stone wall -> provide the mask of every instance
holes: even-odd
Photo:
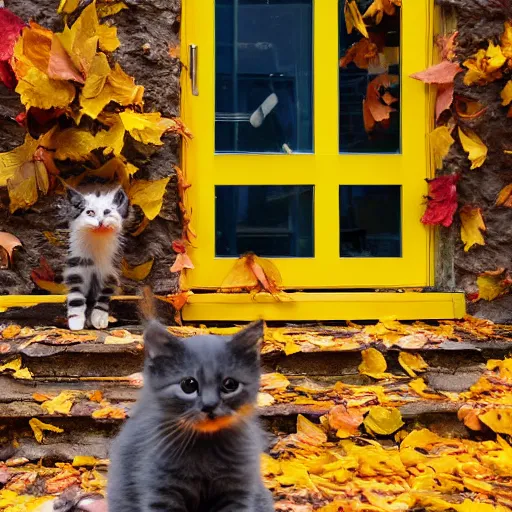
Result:
[[[128,8],[104,20],[117,26],[121,45],[113,55],[125,72],[135,77],[136,83],[144,86],[144,112],[158,111],[166,117],[179,116],[180,76],[180,61],[169,55],[169,47],[176,47],[179,43],[181,0],[124,0]],[[146,281],[158,293],[171,293],[177,289],[177,275],[168,271],[176,256],[171,248],[171,241],[181,236],[176,179],[172,166],[180,161],[180,137],[175,135],[164,135],[165,144],[161,147],[142,145],[126,135],[124,154],[139,170],[135,176],[139,179],[152,180],[172,176],[167,188],[161,212],[137,238],[127,236],[125,256],[129,265],[137,265],[154,258],[154,266]],[[7,231],[17,236],[23,242],[23,249],[17,252],[13,270],[0,270],[0,294],[32,294],[37,290],[30,277],[31,270],[39,265],[39,257],[44,256],[55,271],[60,272],[65,257],[66,245],[57,246],[50,244],[42,232],[49,231],[64,241],[67,237],[66,223],[61,214],[64,198],[54,194],[42,198],[28,210],[9,215],[7,189],[0,189],[0,231]],[[0,152],[8,151],[20,145],[24,141],[25,130],[16,123],[15,117],[24,110],[18,95],[0,84]],[[47,28],[57,31],[63,30],[63,19],[56,12],[60,0],[5,0],[5,6],[26,21],[32,20]],[[140,283],[123,279],[124,293],[134,293]],[[73,13],[67,23],[72,23],[77,16]],[[91,2],[82,0],[81,8]]]

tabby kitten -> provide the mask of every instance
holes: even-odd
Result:
[[[64,274],[64,280],[69,289],[67,299],[68,325],[71,330],[80,330],[84,328],[88,314],[91,325],[99,330],[108,327],[109,301],[118,283],[116,260],[121,247],[123,222],[128,217],[129,203],[127,196],[122,188],[109,188],[103,189],[96,187],[92,190],[85,189],[81,192],[68,187],[68,196],[72,209],[72,219],[70,223],[69,253]]]
[[[256,322],[232,337],[208,335],[182,339],[173,336],[160,324],[153,319],[145,330],[144,337],[146,356],[144,372],[144,385],[135,409],[111,447],[108,490],[108,512],[270,512],[274,510],[272,496],[264,486],[260,474],[260,460],[263,444],[263,435],[254,412],[260,381],[259,341],[263,334],[263,322]]]

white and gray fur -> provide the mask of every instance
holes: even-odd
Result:
[[[256,416],[244,414],[233,424],[215,432],[205,433],[194,429],[195,422],[238,414],[244,407],[256,405],[260,381],[259,342],[263,334],[263,322],[252,324],[234,336],[196,336],[183,340],[172,335],[159,322],[151,321],[144,334],[145,351],[144,386],[136,406],[111,447],[107,495],[109,512],[272,512],[274,508],[271,493],[264,487],[260,472],[260,459],[263,448],[263,435]],[[197,391],[191,393],[182,387],[190,378],[194,379]],[[234,380],[238,385],[226,390],[226,379]]]
[[[64,276],[64,281],[68,288],[67,304],[68,314],[68,325],[71,330],[80,330],[86,326],[87,316],[93,328],[102,329],[108,327],[109,307],[110,297],[114,294],[118,281],[118,257],[122,244],[123,225],[128,216],[129,204],[127,196],[122,188],[102,188],[97,186],[80,192],[71,188],[67,188],[68,198],[72,208],[72,219],[69,224],[70,231],[69,250]],[[93,230],[102,226],[111,230],[100,234]]]

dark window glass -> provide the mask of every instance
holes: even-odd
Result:
[[[215,149],[219,152],[249,152],[253,153],[312,152],[313,145],[312,68],[312,0],[216,0],[216,86]]]
[[[401,257],[401,186],[370,186],[340,186],[339,194],[340,212],[340,257]]]
[[[313,246],[314,242],[313,227],[313,186],[261,186],[216,186],[216,255],[223,257],[237,257],[246,252],[253,252],[260,256],[275,257],[314,257]]]
[[[344,13],[345,0],[339,0],[339,55],[340,59],[339,80],[339,150],[343,153],[400,153],[400,8],[390,4],[390,14],[364,17],[369,37],[365,38],[355,27],[348,35]],[[375,6],[374,0],[357,0],[356,4],[364,16],[370,4]]]

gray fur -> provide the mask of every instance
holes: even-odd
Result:
[[[213,336],[197,336],[184,340],[173,336],[161,325],[154,321],[149,324],[144,334],[146,353],[143,389],[135,410],[111,447],[108,492],[109,512],[269,512],[274,510],[271,493],[264,487],[260,474],[260,458],[263,448],[263,437],[257,418],[245,415],[235,424],[213,433],[198,432],[190,426],[201,420],[232,415],[243,406],[255,406],[259,387],[260,375],[259,342],[263,334],[262,322],[254,323],[233,337]],[[199,391],[189,396],[183,393],[179,383],[188,377],[197,379]],[[221,391],[227,377],[242,383],[242,387],[230,394]],[[179,422],[185,421],[190,427],[184,428]]]

